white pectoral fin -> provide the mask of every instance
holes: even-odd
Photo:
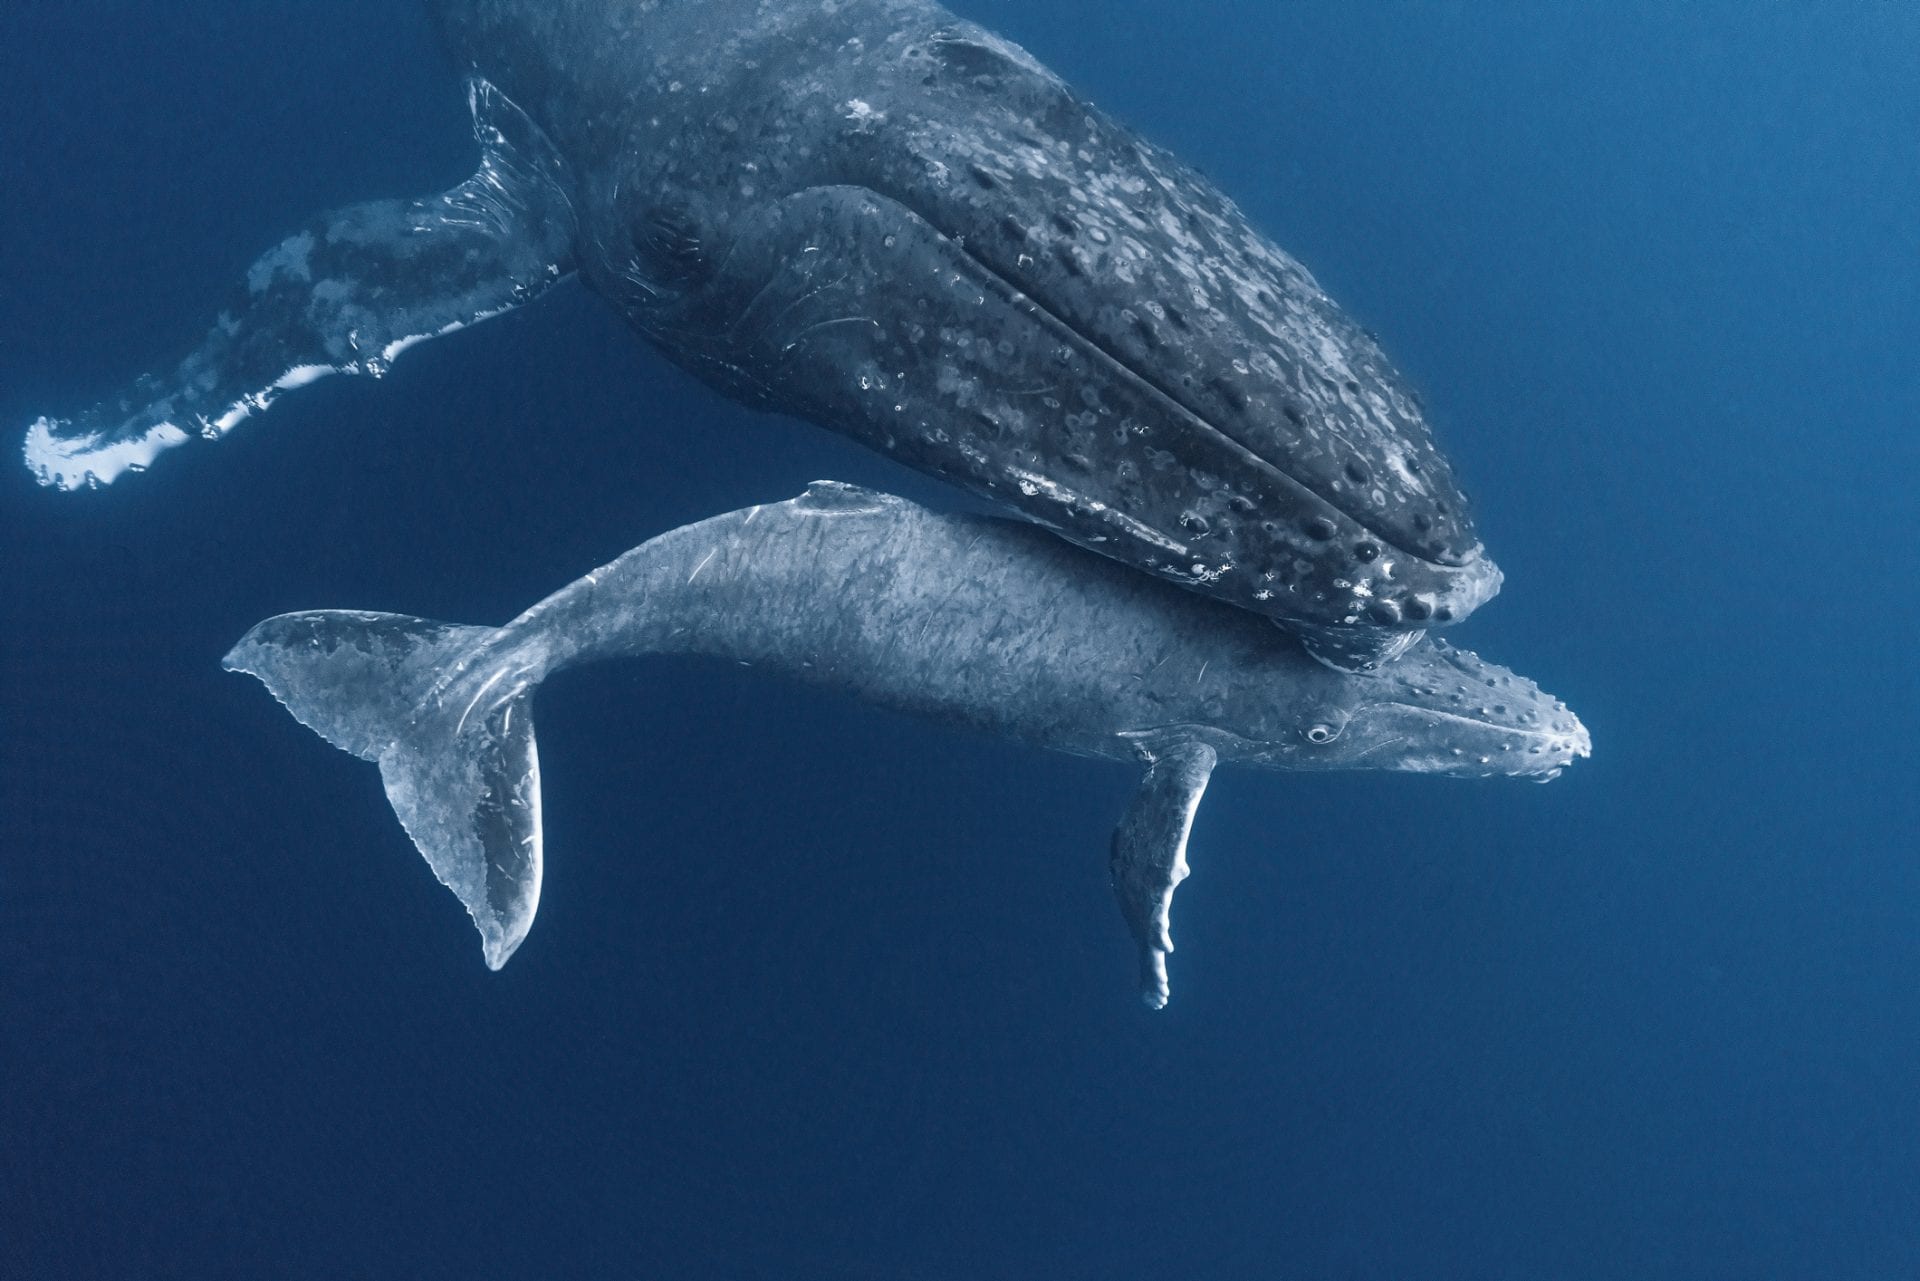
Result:
[[[531,120],[489,85],[475,81],[470,94],[482,159],[476,175],[446,193],[420,199],[376,201],[325,214],[257,259],[208,334],[170,373],[138,379],[117,398],[73,419],[39,418],[25,434],[23,459],[43,484],[67,490],[108,484],[124,473],[145,470],[160,453],[196,438],[217,439],[285,393],[334,373],[381,375],[403,351],[421,341],[456,331],[527,302],[573,270],[574,215],[559,156]]]
[[[1170,996],[1165,957],[1174,950],[1170,934],[1170,910],[1174,889],[1190,874],[1185,853],[1192,822],[1218,757],[1212,747],[1202,742],[1184,739],[1150,751],[1148,770],[1113,836],[1110,864],[1111,879],[1123,916],[1140,949],[1142,999],[1152,1008],[1164,1008]]]

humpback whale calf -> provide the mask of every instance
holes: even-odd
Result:
[[[1292,627],[1328,662],[1359,667],[1390,656],[1423,630],[1462,618],[1499,589],[1447,460],[1435,446],[1418,400],[1373,339],[1206,179],[1106,116],[1018,47],[926,0],[430,0],[432,18],[469,82],[481,159],[474,177],[439,196],[367,203],[320,217],[258,259],[203,342],[178,364],[78,418],[40,417],[26,433],[25,460],[45,483],[67,489],[106,484],[193,437],[218,438],[281,395],[331,373],[382,375],[408,347],[524,304],[574,273],[669,357],[736,399],[834,428],[1108,556]]]
[[[900,498],[820,481],[797,499],[725,514],[663,534],[571,584],[498,629],[335,609],[282,615],[255,626],[224,659],[227,668],[256,675],[296,718],[334,745],[378,764],[392,808],[438,878],[462,900],[480,931],[486,964],[499,969],[525,938],[542,883],[541,797],[531,701],[542,680],[562,668],[626,655],[687,654],[726,658],[837,689],[869,702],[1057,750],[1145,764],[1145,775],[1111,842],[1111,881],[1140,955],[1142,997],[1155,1009],[1166,1003],[1171,894],[1187,873],[1188,828],[1216,763],[1294,770],[1384,769],[1473,777],[1552,777],[1591,746],[1580,720],[1530,681],[1431,638],[1377,673],[1343,673],[1312,659],[1298,641],[1251,614],[1190,593],[1060,541],[1025,521],[936,514]]]

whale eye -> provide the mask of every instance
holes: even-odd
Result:
[[[1326,722],[1318,722],[1305,729],[1304,735],[1308,742],[1317,745],[1324,745],[1332,742],[1339,737],[1342,727]]]

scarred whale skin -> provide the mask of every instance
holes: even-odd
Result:
[[[1420,630],[1463,618],[1500,586],[1414,395],[1371,338],[1207,181],[1091,106],[1021,49],[925,0],[430,0],[430,13],[470,82],[482,162],[474,178],[439,196],[373,202],[321,217],[259,259],[204,343],[169,374],[142,379],[91,415],[33,423],[24,454],[43,481],[65,488],[105,483],[195,436],[218,437],[283,394],[333,372],[380,374],[409,346],[523,304],[575,271],[668,356],[741,401],[813,420],[1002,504],[1103,554],[1292,626],[1334,661],[1384,658]]]
[[[338,747],[379,764],[391,804],[426,860],[473,914],[489,965],[500,967],[523,940],[537,907],[543,864],[533,693],[552,672],[607,659],[660,653],[719,657],[835,689],[864,701],[1064,752],[1144,763],[1147,776],[1115,836],[1111,868],[1120,904],[1141,951],[1142,992],[1151,1006],[1165,1004],[1171,892],[1185,875],[1187,831],[1215,763],[1293,770],[1398,770],[1466,777],[1552,777],[1591,745],[1580,720],[1529,680],[1431,639],[1377,673],[1342,673],[1313,660],[1297,641],[1250,614],[1204,599],[1067,544],[1022,521],[938,514],[892,496],[822,481],[798,499],[724,514],[662,535],[572,583],[497,630],[346,610],[285,614],[256,626],[225,659],[228,668],[255,674],[297,718]]]
[[[456,56],[521,104],[574,163],[588,278],[675,359],[742,398],[842,429],[912,465],[992,496],[1075,540],[1263,614],[1329,627],[1426,625],[1464,616],[1498,587],[1458,488],[1410,390],[1374,342],[1204,178],[1089,105],[1021,49],[925,0],[606,2],[602,0],[441,0],[432,7]]]

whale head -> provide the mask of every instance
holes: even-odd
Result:
[[[829,426],[1117,561],[1276,622],[1343,671],[1383,666],[1422,632],[1460,622],[1499,590],[1502,576],[1476,534],[1468,499],[1433,436],[1420,398],[1371,334],[1207,179],[1100,112],[1013,44],[948,17],[875,35],[869,6],[770,6],[804,13],[810,44],[782,35],[761,59],[709,68],[712,93],[682,94],[676,78],[630,113],[651,123],[682,121],[624,153],[587,198],[585,277],[663,350],[702,378],[745,402]]]
[[[1296,696],[1278,700],[1260,716],[1262,724],[1249,736],[1261,745],[1255,754],[1260,763],[1293,770],[1377,769],[1472,778],[1519,777],[1548,782],[1575,760],[1591,755],[1591,734],[1569,707],[1527,678],[1442,641],[1427,638],[1378,673],[1334,674],[1294,688]]]

